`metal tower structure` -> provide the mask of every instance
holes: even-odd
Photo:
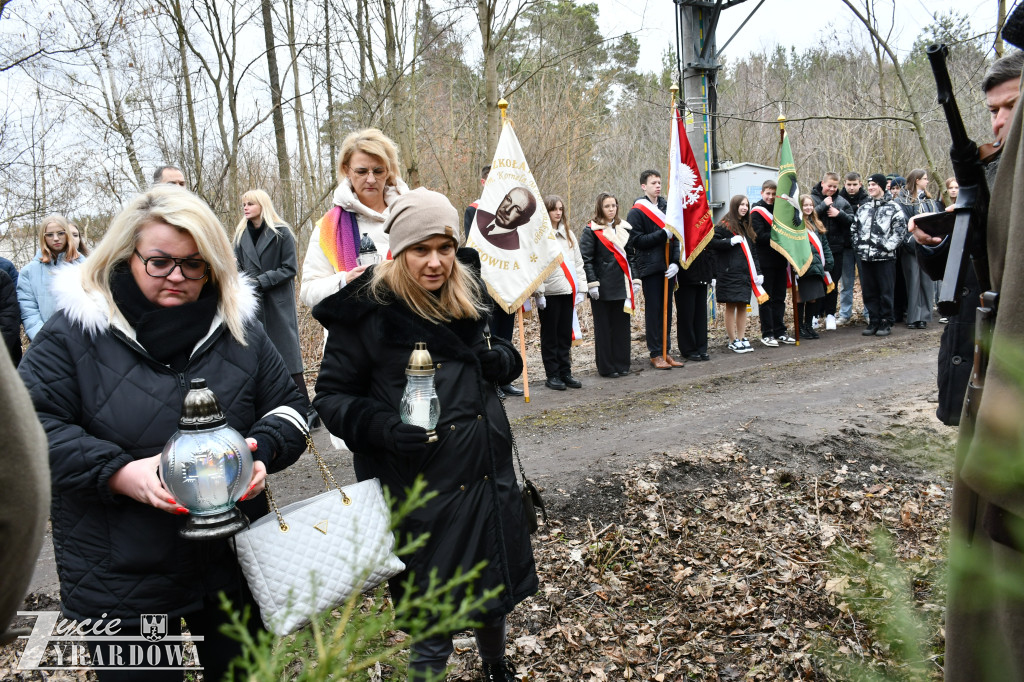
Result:
[[[676,11],[676,75],[686,118],[688,138],[702,171],[706,185],[710,186],[710,171],[718,168],[717,141],[717,80],[720,67],[719,56],[766,0],[760,0],[735,32],[723,45],[721,49],[717,48],[716,31],[722,10],[741,4],[747,0],[673,0]]]

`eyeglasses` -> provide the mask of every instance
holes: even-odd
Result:
[[[54,233],[44,233],[44,236],[49,239],[62,239],[66,237],[66,232],[61,231]]]
[[[186,279],[197,280],[203,279],[208,274],[209,265],[205,260],[194,258],[180,258],[161,256],[156,256],[148,258],[142,256],[136,249],[134,253],[144,264],[146,272],[151,277],[165,278],[171,275],[175,268],[180,268],[181,273]]]
[[[371,172],[376,179],[381,179],[386,175],[387,171],[385,168],[379,167],[373,169],[363,168],[352,168],[350,169],[357,177],[364,178]]]

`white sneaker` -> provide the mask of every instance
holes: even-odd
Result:
[[[779,343],[774,337],[768,336],[767,337],[763,336],[760,340],[762,344],[768,347],[778,347]]]
[[[813,316],[812,319],[811,324],[811,328],[815,330],[818,329],[819,325],[818,316]]]
[[[837,329],[837,322],[835,316],[831,314],[826,316],[826,320],[825,329],[830,331]]]
[[[739,339],[729,343],[727,347],[730,350],[736,353],[741,353],[745,352],[743,349],[742,343]]]
[[[791,345],[796,344],[796,339],[785,334],[783,334],[777,337],[777,341],[781,343]]]
[[[744,350],[744,352],[752,352],[753,349],[749,341],[745,336],[741,340]]]

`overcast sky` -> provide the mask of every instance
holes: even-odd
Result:
[[[859,39],[865,39],[857,19],[840,0],[766,0],[723,54],[724,58],[734,60],[765,49],[772,50],[778,43],[785,46],[817,43],[820,36],[835,31],[843,40],[856,27]],[[665,50],[675,48],[675,6],[672,0],[597,0],[600,10],[600,25],[606,35],[628,31],[634,32],[641,43],[641,70],[652,71],[660,69],[661,56]],[[996,20],[997,0],[970,2],[943,0],[899,0],[896,15],[895,45],[901,50],[908,50],[923,27],[931,23],[933,13],[956,9],[970,12],[973,27],[977,33],[992,31]],[[722,12],[717,32],[719,48],[723,45],[758,4],[758,0],[748,0]],[[892,12],[893,0],[879,0],[877,6],[880,12]]]

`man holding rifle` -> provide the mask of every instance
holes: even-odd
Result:
[[[1012,95],[1019,91],[1021,62],[998,61],[990,72],[1008,65],[1009,77],[995,84],[986,76],[986,94],[991,113],[999,168],[982,170],[977,151],[970,165],[957,144],[956,122],[963,131],[957,111],[946,108],[954,141],[953,160],[959,184],[964,175],[979,200],[973,208],[961,192],[956,209],[957,229],[950,237],[930,227],[939,223],[919,216],[910,226],[925,255],[930,266],[948,256],[954,267],[944,275],[951,276],[961,256],[970,255],[978,289],[962,294],[964,315],[973,304],[979,331],[956,453],[949,556],[950,580],[946,617],[945,680],[952,682],[983,680],[1024,680],[1024,426],[1024,269],[1024,153],[1021,106],[1014,108]],[[1024,5],[1018,5],[1003,30],[1003,37],[1013,45],[1024,45]],[[966,238],[956,242],[965,217],[983,204],[990,183],[991,195],[987,217],[972,215]],[[960,276],[958,289],[968,286],[968,277]],[[943,296],[939,306],[953,302]],[[940,72],[936,69],[943,104]],[[1006,118],[1012,109],[1012,120],[1007,127]],[[983,292],[979,306],[977,291]],[[1012,85],[1015,73],[1018,89]]]

